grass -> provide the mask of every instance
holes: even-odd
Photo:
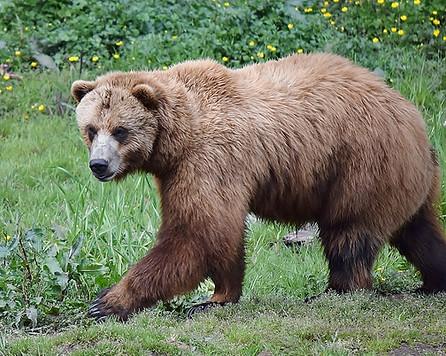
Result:
[[[73,102],[69,100],[69,84],[79,77],[79,65],[73,64],[57,73],[44,71],[24,71],[22,82],[13,82],[13,91],[0,94],[0,354],[10,355],[93,354],[128,354],[135,355],[151,353],[184,354],[321,354],[384,353],[407,344],[409,349],[426,346],[435,352],[445,348],[446,320],[445,295],[420,296],[410,292],[420,285],[419,273],[392,248],[384,248],[374,266],[374,291],[342,295],[326,294],[311,303],[303,303],[304,298],[324,292],[327,282],[328,269],[319,242],[295,250],[284,247],[282,238],[292,227],[250,220],[246,242],[247,268],[244,285],[244,296],[239,304],[211,311],[190,321],[185,319],[185,311],[189,306],[211,294],[213,284],[205,281],[198,290],[146,311],[123,325],[112,321],[97,326],[85,318],[86,307],[100,289],[117,282],[128,267],[142,257],[153,244],[160,221],[158,198],[150,176],[135,175],[118,184],[101,184],[92,177],[87,166],[87,154],[77,129],[73,113]],[[326,49],[346,56],[372,70],[379,68],[388,83],[417,105],[424,115],[431,141],[438,152],[443,171],[446,166],[446,60],[443,52],[423,52],[414,46],[380,43],[376,46],[368,42],[359,46],[361,35],[343,34],[313,23],[311,28],[326,28],[315,45],[310,39],[303,47],[315,50]],[[202,29],[195,23],[195,35],[185,34],[187,41],[164,50],[161,44],[149,49],[153,67],[200,55],[220,53],[215,48],[206,53],[205,44],[197,42],[196,36]],[[127,54],[128,60],[101,62],[102,68],[93,66],[82,72],[82,78],[92,78],[106,70],[146,68],[147,62],[134,45]],[[250,60],[244,37],[232,55],[221,52],[231,58],[227,65],[237,66],[244,61],[265,60],[256,56]],[[268,21],[255,25],[262,28],[264,39],[246,34],[246,39],[256,38],[255,53],[261,50],[259,42],[273,40],[274,34]],[[444,177],[439,213],[446,222],[446,187]],[[292,47],[283,37],[279,52]],[[232,49],[234,39],[230,37],[224,45],[226,51]],[[231,5],[228,19],[237,18],[236,8]],[[197,47],[188,55],[189,41],[195,41]],[[306,41],[297,31],[290,40]],[[224,39],[224,32],[219,32],[217,38]],[[39,105],[46,105],[42,112],[37,109]],[[272,20],[286,24],[288,20]]]
[[[402,343],[430,345],[444,347],[444,335],[446,331],[446,320],[440,316],[446,312],[445,296],[429,297],[406,295],[397,297],[385,297],[372,293],[358,293],[344,296],[327,294],[309,304],[293,298],[272,296],[268,298],[246,297],[239,305],[213,310],[190,321],[175,312],[147,311],[134,318],[127,324],[112,322],[73,329],[57,335],[23,337],[21,333],[15,334],[4,354],[51,355],[71,353],[75,355],[136,355],[152,353],[183,354],[205,354],[256,355],[262,352],[266,354],[343,354],[372,352],[381,353],[398,348]]]

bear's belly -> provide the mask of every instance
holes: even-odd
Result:
[[[275,189],[264,190],[259,191],[251,202],[250,209],[252,213],[261,218],[268,220],[281,222],[289,224],[294,224],[299,225],[308,222],[317,221],[320,210],[320,199],[316,196],[314,194],[310,200],[311,194],[306,194],[302,192],[298,195],[293,194],[293,192],[281,192]]]

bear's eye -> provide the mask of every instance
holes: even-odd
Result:
[[[92,142],[97,134],[97,130],[93,127],[92,126],[88,126],[87,129],[87,134],[90,141]]]
[[[128,129],[125,128],[120,126],[113,130],[112,134],[117,141],[121,143],[125,141],[127,138],[129,134],[129,133]]]

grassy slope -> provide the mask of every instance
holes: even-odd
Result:
[[[22,332],[11,330],[0,336],[0,350],[8,354],[43,354],[76,352],[80,354],[144,354],[150,351],[173,353],[202,352],[255,354],[266,349],[276,354],[284,352],[307,353],[344,353],[358,351],[380,352],[396,348],[403,342],[437,345],[443,343],[446,330],[445,297],[419,297],[408,294],[397,297],[382,297],[374,294],[334,295],[324,296],[311,304],[301,303],[302,297],[323,291],[326,283],[327,268],[318,243],[296,253],[281,246],[280,238],[289,229],[281,226],[254,223],[247,240],[248,266],[245,282],[245,297],[240,305],[215,311],[186,322],[182,313],[168,313],[161,307],[138,316],[127,325],[111,323],[92,327],[81,317],[75,316],[84,313],[85,304],[96,292],[97,282],[86,274],[84,283],[70,287],[61,314],[68,319],[62,323],[78,325],[71,330],[47,336],[27,337]],[[86,164],[86,154],[81,142],[72,116],[42,115],[34,112],[28,121],[22,120],[22,113],[36,101],[51,100],[57,90],[65,92],[72,77],[67,72],[59,76],[43,74],[37,77],[30,76],[18,87],[10,114],[1,120],[0,133],[2,141],[0,175],[1,193],[0,217],[10,232],[19,216],[18,228],[22,230],[36,225],[49,229],[57,225],[66,229],[65,239],[72,241],[80,234],[87,236],[81,254],[104,265],[111,270],[103,284],[113,283],[152,243],[159,221],[156,208],[158,203],[149,180],[141,176],[131,177],[121,184],[99,184],[90,177]],[[394,81],[393,85],[422,109],[429,126],[432,140],[439,151],[443,167],[445,160],[445,131],[442,125],[445,118],[444,93],[445,61],[428,61],[413,54],[392,58],[390,51],[375,59]],[[382,291],[407,291],[415,287],[419,281],[416,273],[395,251],[385,248],[375,266],[375,286]],[[61,317],[54,319],[42,318],[41,323],[45,325],[57,324]],[[197,295],[205,293],[209,285],[204,285]],[[444,198],[441,211],[446,211]],[[58,239],[50,234],[48,239]]]

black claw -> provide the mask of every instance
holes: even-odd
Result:
[[[126,321],[130,315],[130,311],[123,309],[121,305],[111,306],[107,305],[103,299],[108,292],[111,288],[107,288],[102,290],[98,296],[90,305],[87,312],[87,316],[91,318],[100,323],[105,321],[109,316],[114,315],[118,320],[122,321]]]
[[[310,303],[314,301],[322,295],[315,295],[313,296],[307,297],[304,299],[304,303]]]
[[[102,302],[100,301],[95,301],[90,305],[89,310],[96,308],[102,304]]]
[[[223,306],[227,303],[212,302],[208,301],[208,302],[201,303],[191,307],[188,311],[187,313],[187,317],[188,319],[192,319],[195,313],[196,314],[201,313],[218,306]]]
[[[95,316],[103,314],[102,313],[102,311],[98,309],[96,309],[88,312],[89,316],[95,317]]]
[[[90,305],[87,312],[88,317],[92,318],[99,322],[105,321],[107,317],[107,313],[102,310],[103,302],[102,297],[103,297],[107,294],[110,289],[111,288],[106,288],[101,291],[98,296]]]
[[[95,320],[98,324],[99,323],[105,322],[108,316],[106,315],[105,315],[95,318]]]
[[[99,311],[100,309],[99,303],[98,305],[94,305],[92,306],[88,309],[88,313],[92,313],[96,311]]]

